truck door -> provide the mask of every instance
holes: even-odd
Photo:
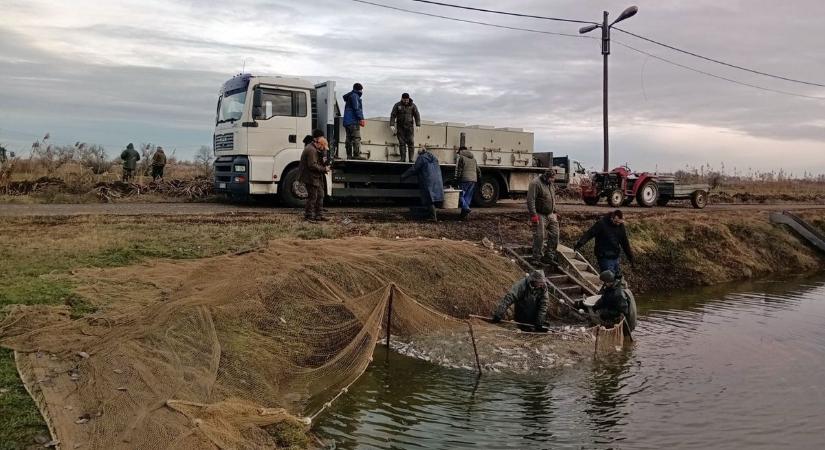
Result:
[[[336,98],[334,81],[327,81],[323,83],[315,85],[316,95],[316,103],[315,107],[317,112],[317,127],[325,132],[331,146],[337,146],[337,136],[335,136],[335,106]]]
[[[309,127],[307,120],[307,91],[293,90],[271,86],[257,86],[254,93],[256,99],[253,103],[253,109],[252,113],[258,126],[249,128],[248,141],[249,155],[274,156],[283,149],[303,147],[302,140]]]

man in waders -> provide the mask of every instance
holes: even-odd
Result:
[[[593,307],[593,311],[599,314],[599,317],[605,326],[613,326],[629,313],[629,304],[624,291],[624,287],[621,279],[616,276],[612,270],[605,270],[600,275],[600,280],[604,283],[599,293],[601,296],[596,302]]]
[[[326,221],[327,219],[322,216],[322,212],[324,193],[324,180],[328,169],[323,163],[323,154],[325,142],[323,131],[315,129],[312,134],[312,139],[306,146],[301,156],[299,164],[299,174],[298,178],[305,186],[307,190],[308,196],[306,200],[304,219],[308,221]]]
[[[413,102],[408,93],[403,93],[400,101],[393,106],[390,117],[390,128],[393,134],[397,137],[399,144],[399,151],[402,162],[408,155],[408,162],[413,162],[414,152],[414,138],[415,132],[421,125],[421,119],[417,107]]]
[[[515,304],[514,313],[514,320],[520,324],[519,328],[524,331],[547,332],[544,323],[548,308],[549,300],[549,294],[543,272],[536,270],[528,276],[514,284],[511,289],[501,300],[492,317],[492,323],[499,323],[511,305]]]
[[[133,180],[135,171],[137,166],[137,163],[141,158],[140,154],[135,149],[132,143],[129,143],[126,148],[121,154],[122,164],[123,170],[122,181],[127,182]]]

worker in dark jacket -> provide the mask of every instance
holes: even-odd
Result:
[[[470,206],[475,190],[477,183],[481,178],[481,172],[479,166],[472,153],[464,146],[460,146],[457,154],[455,176],[461,190],[460,202],[461,212],[461,219],[466,221],[471,211]]]
[[[536,177],[529,183],[527,197],[527,206],[534,232],[532,252],[534,260],[547,264],[557,264],[557,249],[559,241],[559,225],[557,216],[555,212],[555,195],[553,183],[556,171],[550,167],[546,172]]]
[[[323,158],[322,140],[325,134],[320,130],[314,130],[312,134],[313,140],[307,144],[300,158],[298,180],[306,186],[308,196],[306,201],[304,219],[311,221],[323,221],[328,220],[322,214],[323,201],[324,195],[324,179],[328,169],[322,162]]]
[[[549,294],[543,272],[536,270],[528,276],[514,284],[511,289],[501,300],[492,317],[492,323],[500,322],[511,305],[515,303],[514,321],[533,327],[520,327],[525,331],[547,332],[543,325],[546,317],[549,300]]]
[[[422,207],[429,213],[431,219],[437,222],[436,204],[442,203],[444,198],[443,183],[441,171],[437,157],[430,152],[426,148],[422,148],[413,166],[406,170],[401,176],[402,180],[413,176],[417,177],[421,198]]]
[[[593,307],[593,311],[598,313],[604,325],[613,325],[619,322],[623,315],[626,316],[629,310],[629,304],[624,292],[624,287],[620,279],[618,279],[613,271],[609,270],[605,270],[600,275],[600,280],[604,283],[599,293],[601,296],[595,303]]]
[[[595,238],[595,253],[600,271],[611,270],[617,277],[621,275],[620,263],[621,251],[625,254],[630,262],[634,264],[634,255],[631,249],[624,224],[623,214],[621,210],[616,210],[599,219],[578,241],[573,248],[577,251],[591,239]]]
[[[412,163],[414,155],[414,127],[418,128],[421,124],[420,115],[416,105],[413,102],[408,93],[403,93],[400,101],[393,106],[390,117],[390,128],[393,134],[395,134],[399,143],[399,151],[402,162],[408,154],[408,161]]]
[[[140,154],[135,149],[132,143],[129,143],[126,148],[121,154],[120,156],[122,160],[123,171],[122,180],[125,182],[133,179],[137,163],[141,158]]]
[[[360,129],[365,126],[362,98],[363,92],[363,86],[359,83],[354,83],[352,91],[344,95],[345,107],[343,120],[343,124],[346,134],[345,146],[347,155],[347,159],[365,159],[361,156],[360,149],[361,138]]]
[[[154,154],[153,155],[151,164],[153,181],[162,180],[167,159],[164,151],[162,147],[158,146]]]

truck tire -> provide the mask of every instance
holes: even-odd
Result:
[[[474,194],[473,202],[476,206],[485,207],[489,207],[495,205],[499,199],[500,189],[498,182],[494,178],[488,177],[483,177],[476,187],[476,190]]]
[[[599,201],[599,197],[583,197],[583,200],[586,205],[591,206],[595,206]]]
[[[706,191],[699,190],[694,192],[691,196],[691,203],[694,208],[698,209],[702,209],[706,207],[708,200],[708,196]]]
[[[305,185],[298,180],[298,167],[293,167],[285,175],[279,187],[279,198],[284,205],[291,207],[304,207],[308,194]]]
[[[657,206],[663,207],[668,205],[670,198],[666,197],[659,197],[656,202]]]
[[[636,195],[636,199],[638,204],[643,207],[653,207],[656,203],[658,199],[659,195],[658,186],[655,182],[651,181],[647,181],[639,188]]]
[[[616,189],[609,194],[607,198],[607,203],[608,201],[609,206],[616,208],[620,207],[624,203],[625,197],[624,192],[620,189]]]

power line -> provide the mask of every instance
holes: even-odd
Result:
[[[729,63],[716,59],[708,57],[686,50],[649,38],[630,32],[614,26],[613,29],[626,34],[651,43],[688,55],[701,59],[722,65],[741,70],[760,75],[796,83],[820,87],[825,87],[825,84],[805,81],[768,73]]]
[[[459,22],[479,25],[503,29],[543,34],[576,38],[597,39],[589,36],[583,36],[578,34],[554,32],[518,27],[509,26],[479,21],[457,18],[407,9],[373,2],[365,0],[351,0],[355,2],[398,11],[419,15],[449,20]]]
[[[527,18],[531,18],[554,21],[585,24],[596,24],[595,22],[560,18],[534,15],[510,12],[473,7],[452,4],[427,0],[413,0],[411,1],[422,3],[435,5],[454,8],[474,11],[504,15]]]
[[[749,87],[765,91],[787,95],[812,99],[821,100],[825,100],[825,97],[821,97],[802,94],[781,90],[769,88],[733,79],[718,75],[676,62],[634,47],[620,41],[613,39],[612,42],[636,52],[666,63],[691,71],[711,77],[740,85]]]
[[[765,87],[729,78],[679,63],[643,50],[637,48],[630,45],[614,39],[612,41],[631,50],[671,65],[714,78],[740,85],[774,93],[798,97],[819,100],[825,100],[825,97],[814,96]],[[576,34],[562,33],[496,24],[492,23],[463,19],[418,11],[377,3],[366,0],[352,0],[352,1],[392,10],[413,14],[437,18],[459,22],[480,25],[497,28],[550,35],[579,38],[583,38],[595,40],[598,38]],[[411,0],[426,3],[439,3],[426,0]]]

